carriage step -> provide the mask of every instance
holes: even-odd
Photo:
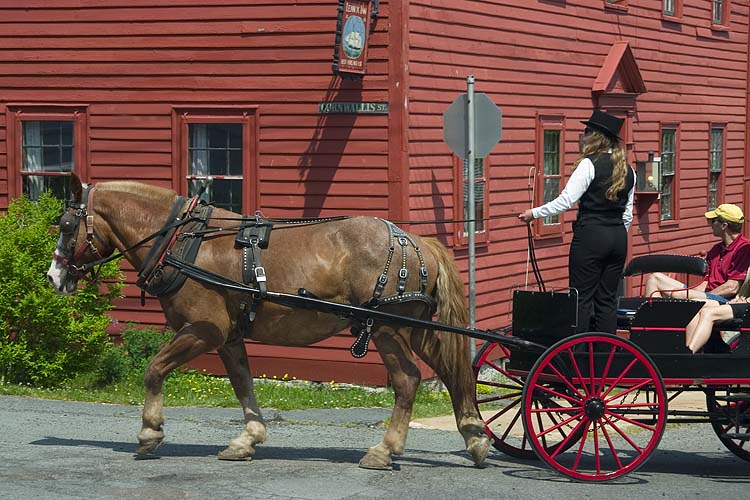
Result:
[[[722,439],[723,438],[733,439],[743,441],[750,441],[750,433],[725,433],[721,434]]]

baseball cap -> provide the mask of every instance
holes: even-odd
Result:
[[[715,209],[705,213],[705,218],[711,219],[719,217],[721,219],[729,222],[740,223],[744,222],[744,215],[741,209],[737,205],[731,204],[721,204]]]

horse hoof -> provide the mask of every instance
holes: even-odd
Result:
[[[252,460],[253,453],[244,450],[228,447],[221,451],[218,455],[218,460],[235,461],[248,461]]]
[[[360,460],[359,465],[360,468],[376,470],[392,470],[392,461],[388,452],[383,449],[380,445],[379,445],[369,449],[366,455]]]
[[[139,457],[142,457],[154,451],[162,444],[164,437],[163,431],[144,428],[139,432],[138,437],[139,445],[136,452]]]
[[[485,435],[471,438],[467,446],[467,450],[471,456],[476,466],[482,465],[489,453],[490,445],[491,447],[490,439]]]
[[[137,448],[136,451],[137,458],[142,458],[153,452],[163,444],[163,440],[150,440],[148,441],[142,441]]]

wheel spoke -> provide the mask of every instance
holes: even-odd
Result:
[[[503,395],[490,397],[476,400],[476,404],[482,404],[509,399],[516,398],[520,398],[522,392],[514,392],[516,393],[505,394]]]
[[[621,398],[630,393],[634,391],[639,390],[645,386],[654,382],[648,379],[645,379],[633,386],[632,386],[625,390],[607,399],[604,399],[605,404],[617,399]]]
[[[617,451],[608,432],[607,431],[605,426],[602,426],[601,428],[607,442],[612,453],[614,459],[619,469],[622,469],[623,466],[617,454]]]
[[[643,449],[639,446],[629,437],[613,422],[605,415],[603,418],[618,434],[634,448],[637,452],[642,453]]]
[[[485,421],[485,424],[488,425],[498,418],[506,413],[516,406],[521,402],[521,399],[519,398],[510,404],[494,415],[489,419]]]
[[[566,425],[574,420],[579,420],[583,421],[582,417],[586,415],[582,412],[577,414],[550,427],[542,430],[540,426],[540,432],[536,435],[540,436],[544,436]]]
[[[609,394],[625,376],[630,370],[638,361],[635,357],[628,365],[620,374],[616,380],[611,384],[607,391],[600,395],[601,399],[605,399]]]
[[[572,404],[581,404],[581,400],[578,400],[572,397],[554,390],[545,386],[536,386],[534,390],[538,389],[558,397],[562,398],[566,400]]]
[[[606,363],[600,379],[601,383],[600,387],[594,387],[594,393],[597,394],[601,393],[604,389],[606,379],[609,373],[616,349],[616,347],[612,346]]]
[[[643,429],[648,430],[654,432],[656,431],[656,427],[649,426],[643,423],[620,414],[615,413],[607,409],[606,412],[607,415],[614,418],[639,427]]]
[[[577,471],[583,451],[588,433],[588,430],[592,422],[591,421],[587,421],[578,450],[576,456],[572,469],[572,470]]]
[[[584,395],[581,397],[589,397],[590,393],[587,388],[577,362],[575,361],[573,353],[571,348],[567,349],[568,356],[573,367],[584,391]],[[559,377],[565,379],[567,384],[567,377],[564,377],[556,368],[552,367],[556,372]],[[578,394],[578,390],[570,384],[568,384],[571,388],[573,390]]]

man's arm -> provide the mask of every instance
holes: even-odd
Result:
[[[731,279],[726,282],[718,286],[707,293],[718,295],[724,297],[731,298],[735,296],[739,290],[740,286],[740,282],[733,279]]]

